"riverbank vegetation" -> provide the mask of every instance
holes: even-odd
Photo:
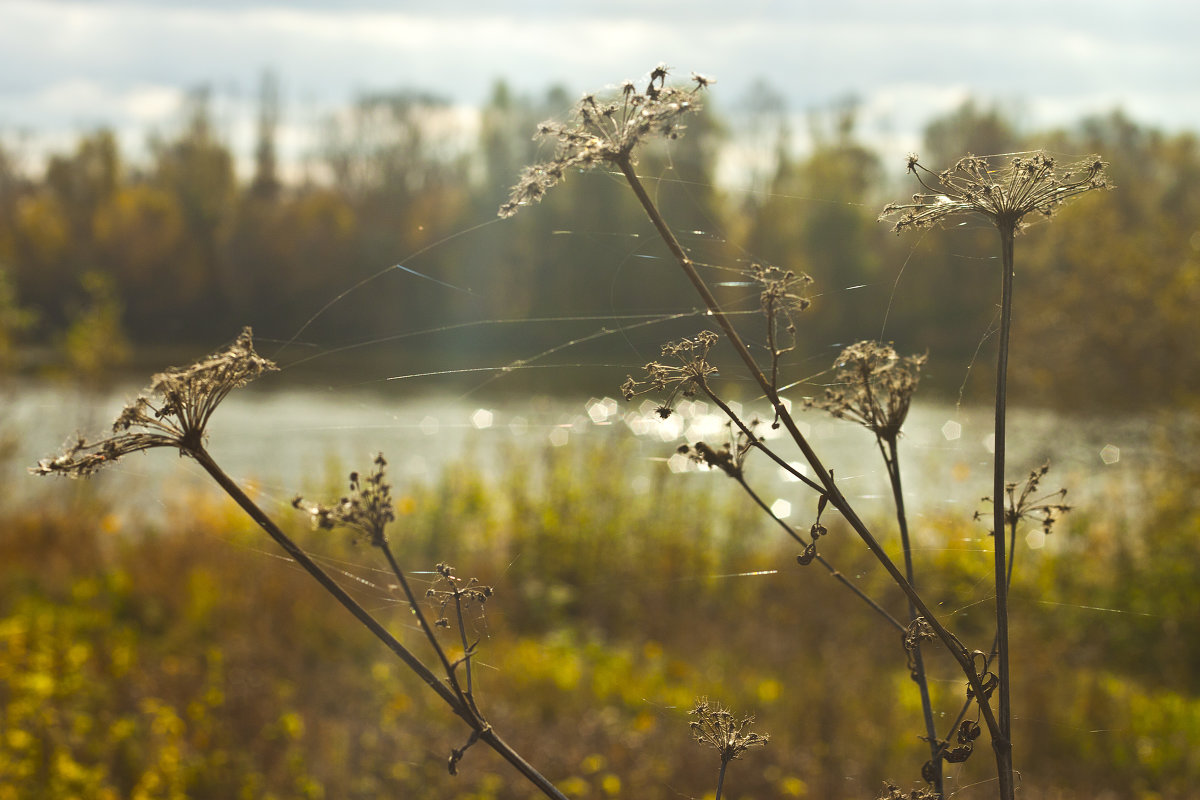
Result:
[[[862,604],[829,601],[841,591],[827,574],[804,571],[774,528],[719,475],[673,475],[664,464],[633,459],[619,443],[582,441],[573,447],[513,450],[508,473],[487,477],[467,459],[425,485],[396,486],[393,547],[415,572],[445,561],[496,589],[474,627],[480,638],[476,673],[492,722],[571,797],[701,797],[713,787],[707,757],[687,742],[688,709],[706,693],[754,714],[772,742],[738,765],[734,797],[871,797],[888,776],[909,774],[923,747],[911,722],[920,709],[894,631]],[[455,778],[445,774],[445,755],[462,742],[461,723],[286,559],[280,558],[237,507],[213,493],[169,498],[176,520],[114,530],[112,509],[122,501],[75,483],[53,485],[57,500],[10,510],[0,540],[0,685],[3,690],[0,797],[164,797],[487,798],[520,795],[529,791],[508,765],[477,747]],[[1013,585],[1014,739],[1025,798],[1187,797],[1200,776],[1200,633],[1192,610],[1200,600],[1190,567],[1200,559],[1197,473],[1181,447],[1170,468],[1141,476],[1155,501],[1129,529],[1107,524],[1101,509],[1078,509],[1061,521],[1046,549],[1018,549]],[[964,635],[986,635],[992,625],[979,581],[991,557],[986,525],[957,515],[922,519],[916,556],[927,592]],[[298,523],[290,532],[407,643],[421,635],[369,548]],[[830,524],[842,570],[890,606],[904,602],[877,566],[849,546],[845,526]],[[947,773],[955,789],[986,778],[990,763],[981,757]],[[961,678],[933,683],[934,697],[958,697]],[[930,669],[953,679],[953,665],[940,658]],[[805,635],[785,635],[802,611]]]
[[[542,119],[560,117],[570,103],[561,89],[539,97],[518,96],[498,83],[473,135],[443,132],[455,119],[438,97],[407,91],[362,97],[350,111],[329,121],[320,147],[285,183],[274,153],[280,109],[264,109],[254,174],[240,180],[204,92],[194,94],[176,129],[151,136],[148,157],[134,162],[108,131],[91,132],[35,170],[11,138],[0,150],[0,267],[12,289],[1,292],[0,350],[22,349],[25,369],[64,358],[46,353],[46,344],[70,343],[70,369],[98,374],[127,355],[167,344],[193,353],[250,324],[261,341],[285,341],[348,288],[367,283],[324,311],[280,359],[282,365],[354,345],[312,365],[327,374],[361,356],[403,371],[495,365],[532,356],[603,326],[628,328],[643,317],[691,311],[672,284],[641,280],[646,265],[667,255],[631,196],[606,174],[573,174],[541,211],[499,225],[493,216],[515,174],[540,157],[529,134]],[[851,103],[809,115],[810,149],[797,150],[789,133],[796,120],[770,103],[749,115],[732,98],[693,117],[682,140],[644,152],[639,171],[695,258],[730,266],[751,257],[809,274],[818,287],[798,355],[824,365],[837,353],[822,347],[862,339],[864,322],[903,352],[930,352],[926,390],[955,394],[987,330],[994,299],[974,287],[989,271],[990,228],[971,224],[934,236],[898,239],[874,221],[879,208],[911,191],[866,143]],[[1024,130],[1002,110],[969,102],[928,124],[919,150],[925,164],[952,164],[963,154],[1047,149],[1063,160],[1103,152],[1119,194],[1098,203],[1087,197],[1023,244],[1013,347],[1040,357],[1012,365],[1015,402],[1117,408],[1165,405],[1200,394],[1196,305],[1200,304],[1199,151],[1195,134],[1156,131],[1117,111],[1050,131]],[[628,342],[652,352],[663,338],[658,327],[573,348],[558,357],[594,364],[630,359]],[[749,141],[763,157],[720,181],[723,154],[742,152]]]
[[[1149,194],[1128,140],[1101,158],[1086,135],[1129,128],[1120,116],[1043,136],[1055,149],[958,158],[938,172],[907,156],[921,192],[883,212],[912,242],[875,234],[870,154],[855,140],[852,110],[814,121],[815,149],[792,161],[781,147],[770,180],[748,202],[732,204],[716,183],[720,120],[697,113],[711,78],[675,87],[660,64],[642,91],[632,82],[536,129],[551,149],[523,168],[499,215],[508,219],[564,181],[569,191],[500,229],[478,219],[469,158],[432,145],[419,176],[409,173],[436,101],[374,97],[326,152],[329,175],[289,189],[274,176],[266,128],[254,182],[242,191],[198,101],[179,141],[156,144],[154,176],[131,187],[156,201],[118,200],[124,180],[110,136],[92,140],[111,191],[57,230],[88,297],[87,313],[33,300],[51,268],[15,276],[9,336],[58,323],[66,351],[116,360],[117,351],[94,347],[96,330],[166,343],[203,335],[230,315],[277,332],[271,357],[258,354],[249,324],[224,351],[157,374],[102,438],[80,436],[32,471],[82,478],[140,451],[167,447],[210,476],[287,556],[261,550],[222,505],[166,495],[179,509],[104,540],[110,508],[87,490],[23,517],[37,534],[13,539],[15,565],[29,540],[54,553],[74,529],[90,578],[67,543],[66,575],[55,588],[52,569],[14,569],[18,602],[63,603],[67,634],[56,651],[54,610],[14,622],[11,726],[13,778],[70,792],[141,796],[263,795],[343,796],[446,791],[433,765],[474,775],[448,791],[502,797],[521,791],[466,750],[482,742],[548,797],[698,794],[705,763],[679,745],[671,723],[718,752],[715,800],[721,800],[728,764],[754,746],[754,767],[738,766],[735,793],[902,796],[1086,797],[1119,781],[1131,793],[1171,797],[1191,781],[1195,702],[1191,676],[1144,665],[1147,654],[1190,660],[1189,580],[1163,565],[1194,562],[1195,470],[1176,435],[1137,477],[1144,516],[1077,507],[1064,533],[1065,490],[1042,485],[1050,466],[1007,463],[1007,405],[1052,397],[1071,408],[1176,407],[1193,389],[1169,370],[1190,358],[1192,327],[1194,235],[1160,231],[1184,265],[1151,264],[1105,237],[1150,208],[1129,203],[1095,236],[1094,195],[1111,186],[1107,158],[1122,158],[1136,197],[1175,211],[1196,205],[1190,186],[1163,175]],[[662,425],[696,399],[722,410],[724,429],[697,431],[647,465],[618,444],[514,451],[490,478],[465,460],[433,487],[393,486],[382,454],[329,504],[248,493],[207,450],[208,421],[227,394],[261,375],[353,349],[429,337],[437,374],[478,370],[448,357],[461,343],[495,375],[535,366],[589,368],[595,358],[638,359],[619,391],[650,404]],[[984,443],[994,476],[984,508],[910,515],[900,468],[901,429],[928,364],[940,364],[943,390],[984,393],[971,373],[990,338],[996,340],[995,427]],[[354,260],[378,245],[390,265],[327,282],[324,268],[285,248],[322,224],[274,224],[269,214],[311,191],[338,200]],[[890,498],[866,494],[800,418],[803,407],[868,429],[889,480]],[[306,571],[431,691],[417,691],[353,633],[322,621],[330,602],[288,582]],[[932,150],[965,133],[976,151],[1000,118],[965,107],[950,129],[928,129]],[[1139,289],[1150,333],[1079,338],[1092,326],[1109,326]],[[759,495],[754,460],[798,483],[797,505]],[[1083,194],[1039,242],[1013,259],[1015,235]],[[94,704],[99,724],[70,705],[80,689],[133,686]],[[1125,375],[1098,374],[1097,366],[1123,362],[1097,345],[1162,347],[1132,354]],[[396,213],[428,239],[403,243],[383,219]],[[235,694],[259,712],[248,720],[218,723]],[[174,668],[165,648],[193,627],[200,636]],[[143,260],[156,234],[173,232],[163,265]],[[141,586],[161,584],[177,593],[172,601],[140,596]],[[709,480],[723,475],[746,493],[739,502]],[[994,769],[971,757],[977,739],[991,746]],[[423,349],[396,346],[394,369],[421,369],[403,355]],[[1092,269],[1140,271],[1125,284]],[[307,514],[316,533],[276,519]],[[544,243],[561,238],[566,248],[545,262]],[[954,216],[948,236],[921,232]],[[245,624],[244,651],[224,638]],[[258,274],[277,255],[288,272]],[[33,252],[9,235],[20,264]],[[317,240],[300,245],[329,266]],[[619,176],[646,217],[619,194]],[[199,240],[190,262],[176,244]],[[549,322],[549,342],[526,337]],[[986,255],[998,229],[1001,258]],[[456,715],[468,730],[441,730]]]

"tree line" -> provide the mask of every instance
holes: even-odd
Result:
[[[0,357],[11,367],[19,350],[46,341],[66,342],[84,365],[121,354],[121,344],[208,347],[249,323],[260,339],[295,340],[293,356],[377,340],[400,341],[411,364],[454,359],[454,366],[524,358],[609,326],[613,333],[573,349],[572,358],[639,362],[672,325],[637,326],[659,315],[688,313],[694,303],[648,235],[648,223],[610,175],[573,174],[539,212],[499,222],[495,211],[523,166],[539,158],[531,135],[540,120],[566,113],[572,101],[561,88],[526,97],[498,82],[466,147],[447,100],[411,90],[365,96],[325,123],[320,147],[299,179],[281,179],[277,151],[278,103],[274,91],[263,91],[253,175],[239,181],[232,149],[216,130],[206,94],[192,94],[177,132],[151,137],[146,160],[128,161],[111,130],[89,132],[35,173],[22,167],[13,147],[0,149]],[[886,164],[865,144],[851,103],[809,117],[811,148],[794,150],[786,113],[768,104],[757,109],[711,107],[671,146],[648,154],[639,166],[668,216],[731,308],[754,308],[758,298],[742,279],[752,263],[770,263],[812,275],[813,308],[800,321],[796,359],[812,372],[848,342],[878,336],[903,350],[930,353],[932,382],[955,392],[989,334],[997,281],[991,228],[967,227],[931,237],[896,237],[876,218],[883,205],[913,192],[900,164]],[[1155,131],[1116,111],[1054,130],[1025,131],[1000,110],[970,101],[926,125],[919,154],[930,167],[951,166],[959,156],[1039,149],[1072,156],[1099,152],[1108,162],[1117,191],[1067,208],[1054,226],[1038,226],[1017,240],[1022,265],[1014,345],[1024,356],[1014,377],[1018,400],[1112,407],[1172,403],[1200,395],[1200,156],[1196,134]],[[756,166],[742,177],[751,191],[734,190],[717,179],[719,158],[735,146],[753,146]],[[694,334],[698,320],[685,319],[677,330]]]

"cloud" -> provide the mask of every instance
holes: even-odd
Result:
[[[56,128],[107,123],[122,128],[162,121],[185,91],[206,83],[240,112],[252,109],[259,74],[271,68],[281,79],[285,116],[301,114],[310,120],[345,103],[356,93],[408,87],[437,93],[456,103],[482,103],[499,77],[521,93],[540,93],[552,85],[563,85],[573,94],[637,77],[663,59],[684,75],[694,69],[720,78],[711,102],[722,111],[733,109],[754,81],[764,78],[778,90],[792,113],[802,113],[852,93],[863,100],[863,121],[885,137],[912,139],[924,121],[970,94],[986,102],[1021,99],[1033,125],[1059,123],[1068,115],[1123,106],[1147,123],[1200,129],[1200,109],[1193,86],[1200,62],[1191,32],[1200,27],[1200,6],[1156,0],[1133,4],[1116,0],[1012,1],[1004,5],[928,0],[916,7],[862,0],[796,3],[778,0],[564,3],[545,0],[465,0],[439,4],[409,0],[155,0],[93,1],[5,0],[0,37],[0,127]]]

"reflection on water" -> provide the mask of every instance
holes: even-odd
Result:
[[[672,415],[662,420],[651,401],[629,404],[609,397],[581,399],[509,398],[492,403],[473,397],[433,396],[392,398],[372,392],[300,390],[265,391],[252,388],[230,395],[211,423],[209,449],[232,476],[254,485],[262,497],[286,502],[298,491],[307,491],[383,452],[388,456],[395,482],[432,480],[446,465],[468,453],[493,475],[511,455],[511,443],[533,450],[616,437],[635,440],[639,464],[628,467],[633,489],[649,488],[648,470],[665,469],[681,474],[680,480],[718,480],[675,451],[679,444],[704,440],[716,446],[727,433],[718,409],[703,402],[682,401]],[[1139,504],[1137,472],[1152,461],[1152,430],[1145,421],[1091,424],[1047,411],[1015,411],[1010,414],[1009,448],[1010,479],[1020,479],[1049,458],[1054,466],[1044,488],[1069,487],[1071,504],[1100,508],[1110,515],[1115,507],[1132,510]],[[916,403],[901,443],[908,506],[914,517],[954,510],[968,514],[980,507],[980,498],[991,493],[992,409]],[[25,385],[10,396],[0,426],[17,440],[15,455],[3,468],[8,502],[41,498],[51,503],[63,495],[52,479],[27,476],[23,469],[57,450],[73,432],[102,433],[136,389],[94,394],[49,383]],[[870,433],[814,410],[798,414],[802,429],[851,498],[888,503],[889,489]],[[130,457],[92,480],[107,491],[129,492],[161,508],[163,493],[207,489],[207,479],[196,466],[161,449]],[[794,477],[761,457],[750,456],[746,472],[781,516],[809,514],[811,499]],[[799,459],[799,454],[784,447],[784,458]],[[738,413],[753,414],[756,409],[733,406]],[[778,437],[780,432],[766,429],[764,438]]]

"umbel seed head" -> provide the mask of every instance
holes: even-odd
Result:
[[[575,106],[571,120],[566,123],[551,120],[539,124],[534,138],[550,140],[555,143],[555,154],[552,160],[526,167],[498,213],[503,218],[512,217],[523,207],[540,201],[548,190],[560,182],[571,169],[587,170],[600,165],[632,163],[634,150],[643,141],[654,136],[670,139],[677,139],[684,132],[683,118],[700,109],[697,94],[715,82],[714,78],[692,73],[693,87],[686,89],[666,85],[669,69],[665,64],[660,64],[651,71],[646,90],[639,93],[633,81],[624,81],[616,98],[600,100],[593,94],[586,94]]]
[[[113,424],[111,436],[95,441],[80,436],[59,456],[42,460],[30,471],[40,475],[55,474],[83,478],[131,453],[161,447],[177,448],[184,455],[196,454],[203,446],[208,422],[218,406],[233,389],[242,387],[265,372],[277,370],[276,364],[254,352],[251,329],[246,327],[230,346],[185,368],[173,368],[154,376],[150,386],[123,410]]]
[[[915,153],[907,157],[907,169],[916,176],[924,191],[913,195],[911,202],[887,205],[879,219],[893,222],[893,231],[900,233],[907,229],[932,227],[948,217],[965,214],[978,214],[991,220],[997,227],[1019,231],[1030,213],[1049,217],[1067,201],[1092,190],[1109,188],[1105,171],[1107,164],[1097,155],[1060,166],[1050,154],[1043,151],[1035,151],[1008,157],[984,157],[969,155],[959,160],[952,168],[936,173],[923,166]]]

